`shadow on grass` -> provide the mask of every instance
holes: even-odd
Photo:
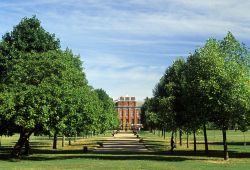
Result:
[[[240,146],[244,146],[244,142],[227,142],[228,145],[233,145]],[[209,145],[223,145],[223,142],[209,142]],[[250,145],[250,142],[246,142],[246,145]],[[200,142],[199,144],[204,144],[204,142]]]
[[[35,142],[31,144],[38,145],[31,148],[31,156],[24,156],[20,159],[24,160],[37,161],[57,160],[74,159],[78,158],[85,159],[113,160],[145,160],[162,161],[177,162],[191,160],[206,160],[210,157],[213,157],[223,159],[223,150],[211,150],[207,156],[204,151],[200,151],[200,150],[195,153],[192,151],[181,151],[177,150],[172,153],[169,151],[144,151],[132,152],[134,151],[124,149],[113,151],[112,150],[103,152],[94,152],[90,151],[85,154],[82,149],[58,150],[47,149],[43,149],[39,147],[39,142]],[[9,161],[18,161],[18,159],[13,159],[10,155],[12,148],[10,147],[0,147],[0,160]],[[250,158],[250,152],[243,152],[229,151],[230,158]],[[150,149],[157,150],[157,148],[167,147],[158,141],[148,141],[144,144]],[[118,145],[115,141],[111,140],[109,141],[105,141],[116,147]],[[122,145],[130,144],[130,140],[121,140]],[[232,143],[232,142],[228,145],[234,145],[232,144],[238,145],[243,144],[238,142]],[[218,145],[222,143],[220,143],[212,143]]]
[[[184,157],[177,157],[158,155],[146,155],[138,154],[140,155],[130,154],[126,154],[122,153],[122,155],[117,154],[119,153],[113,154],[97,154],[87,153],[85,154],[77,155],[73,154],[55,155],[36,155],[24,156],[21,158],[21,160],[38,161],[60,160],[73,159],[88,159],[107,160],[143,160],[162,161],[177,162],[189,160],[191,159]],[[8,154],[0,154],[0,160],[8,161],[13,162],[19,161],[20,159],[14,159]]]
[[[209,152],[207,155],[204,150],[199,150],[195,152],[191,150],[175,150],[172,154],[170,151],[170,146],[167,146],[161,143],[162,142],[150,141],[148,140],[146,144],[144,143],[147,149],[148,148],[150,150],[155,150],[155,154],[156,153],[159,155],[171,155],[175,156],[194,157],[208,157],[223,158],[224,154],[224,151],[222,150],[209,150]],[[250,152],[248,152],[232,151],[228,150],[229,156],[231,158],[250,158]],[[242,142],[228,142],[228,146],[232,145],[233,146],[237,145],[238,146],[244,146]],[[211,145],[218,145],[222,147],[224,147],[223,146],[222,142],[212,142],[208,144]],[[162,151],[162,148],[165,148],[163,147],[167,148],[166,151]],[[196,144],[205,144],[201,142]],[[190,144],[192,144],[191,141]]]
[[[162,161],[166,161],[177,162],[189,160],[194,159],[192,158],[175,156],[171,155],[166,155],[163,153],[149,152],[145,151],[135,152],[125,151],[127,150],[104,152],[96,153],[92,151],[85,153],[81,150],[50,150],[36,149],[32,149],[31,153],[33,153],[29,156],[24,156],[20,159],[23,160],[38,161],[57,160],[74,159],[78,158],[87,159],[110,160],[145,160]],[[8,161],[13,162],[19,161],[19,159],[13,159],[10,154],[11,148],[1,148],[0,156],[0,160]]]
[[[161,151],[157,152],[159,156],[160,155],[167,155],[178,156],[191,157],[195,158],[195,157],[199,158],[200,157],[208,157],[223,158],[224,154],[224,151],[220,150],[210,150],[207,156],[205,153],[205,151],[201,151],[201,150],[195,152],[193,151],[181,151],[177,150],[179,151],[175,151],[172,153],[169,151]],[[231,158],[250,158],[250,153],[248,152],[244,152],[228,151],[230,159]]]
[[[108,160],[143,160],[162,161],[177,162],[189,160],[189,158],[179,157],[169,157],[158,155],[135,155],[131,154],[127,155],[123,153],[123,155],[107,154],[87,154],[79,156],[60,156],[55,158],[41,157],[32,157],[28,158],[28,160],[39,161],[50,160],[54,160],[70,159],[81,158],[85,159],[89,159]]]
[[[215,157],[223,159],[223,151],[219,151],[215,150],[209,152],[209,155],[205,155],[204,151],[198,151],[195,153],[192,151],[175,151],[172,153],[168,151],[162,152],[135,152],[133,153],[124,151],[118,152],[95,153],[91,152],[85,153],[81,150],[49,150],[33,149],[31,156],[23,156],[20,160],[40,161],[55,160],[76,159],[77,158],[88,159],[111,160],[143,160],[162,161],[177,162],[191,160],[206,160],[206,157]],[[17,159],[13,159],[8,152],[12,149],[7,147],[4,153],[1,147],[0,160],[9,161],[14,162],[19,160]],[[229,152],[230,158],[250,158],[250,153],[240,153],[232,151]]]

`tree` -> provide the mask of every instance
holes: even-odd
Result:
[[[21,58],[16,60],[17,62],[13,65],[13,69],[7,73],[8,84],[6,82],[7,87],[3,90],[3,93],[11,93],[14,99],[14,111],[12,116],[13,124],[21,129],[20,138],[13,150],[13,155],[19,156],[21,148],[32,133],[40,127],[43,129],[54,129],[56,133],[62,128],[65,118],[72,110],[74,104],[69,105],[69,100],[72,100],[72,95],[77,88],[86,85],[86,81],[82,73],[74,65],[73,56],[67,52],[51,51],[50,52],[37,54],[24,54]],[[2,116],[10,116],[6,111]]]
[[[185,67],[185,61],[182,59],[177,59],[173,64],[173,65],[167,68],[164,75],[161,78],[159,82],[155,87],[154,92],[153,90],[154,96],[151,102],[146,100],[144,108],[145,108],[145,116],[149,115],[153,117],[157,117],[157,121],[158,127],[162,128],[164,137],[165,139],[165,131],[172,131],[171,140],[172,142],[174,133],[177,134],[177,128],[180,132],[180,144],[182,143],[181,136],[183,127],[187,120],[185,120],[185,108],[184,103],[185,105],[184,98],[185,100],[184,93],[184,78],[183,74]],[[152,105],[154,102],[154,106],[153,113],[148,105]],[[172,143],[171,146],[175,146]]]
[[[143,126],[144,124],[144,128],[149,128],[151,133],[153,130],[153,129],[157,128],[158,121],[159,123],[157,112],[156,114],[157,109],[156,109],[158,105],[157,104],[157,100],[156,100],[153,98],[146,98],[141,110],[142,110],[141,114],[142,122]]]
[[[173,136],[176,132],[179,127],[180,132],[181,134],[181,129],[183,128],[185,111],[184,102],[184,81],[183,74],[185,62],[183,59],[177,59],[173,64],[173,65],[168,68],[167,69],[157,85],[156,86],[154,90],[154,97],[158,102],[158,104],[157,113],[160,121],[159,122],[163,128],[165,133],[165,130],[172,131],[172,134],[171,141],[173,140]]]
[[[176,122],[176,126],[179,130],[180,138],[180,146],[182,143],[182,130],[183,130],[187,120],[185,118],[186,113],[185,102],[185,86],[184,88],[185,82],[184,73],[185,67],[185,63],[184,59],[180,58],[181,59],[177,59],[169,69],[169,70],[168,74],[164,74],[168,77],[166,77],[168,84],[166,85],[167,87],[172,86],[169,90],[172,94],[170,95],[174,96],[172,103],[173,110],[175,114],[174,121]],[[174,132],[177,133],[177,132],[178,131]]]
[[[205,144],[207,144],[205,124],[209,121],[213,122],[222,129],[223,135],[224,155],[224,159],[228,160],[228,155],[226,137],[226,131],[230,126],[234,126],[236,124],[245,124],[247,119],[247,114],[249,110],[249,56],[246,48],[242,45],[233,37],[231,33],[229,33],[221,42],[213,39],[208,40],[204,47],[199,49],[192,55],[188,59],[186,73],[188,101],[189,112],[196,120],[195,126],[203,125],[204,129]],[[206,151],[208,148],[206,145]]]
[[[211,95],[215,93],[218,86],[217,81],[224,68],[223,61],[220,50],[219,46],[216,40],[210,39],[206,42],[205,46],[195,51],[195,53],[188,58],[187,62],[186,73],[185,77],[186,77],[187,100],[188,112],[193,119],[195,120],[193,124],[193,128],[197,129],[202,126],[203,126],[205,146],[205,150],[208,155],[208,144],[206,132],[206,126],[207,122],[211,120],[212,116],[211,110],[214,106],[214,96]]]
[[[69,139],[69,144],[71,144],[71,137],[81,133],[82,132],[94,131],[98,129],[98,116],[99,116],[102,109],[98,98],[96,93],[95,92],[91,87],[87,86],[83,86],[76,89],[75,89],[72,97],[70,97],[71,101],[71,103],[68,108],[69,110],[67,115],[65,118],[64,125],[65,125],[63,129],[61,129],[62,133],[68,137]]]
[[[15,27],[12,32],[4,35],[0,45],[0,53],[1,83],[0,88],[1,96],[1,104],[0,108],[1,112],[1,134],[12,133],[20,131],[20,137],[13,150],[12,154],[15,156],[20,156],[23,145],[28,142],[29,137],[35,130],[44,130],[53,129],[57,133],[63,127],[66,116],[70,113],[75,114],[71,109],[77,107],[72,101],[73,95],[78,88],[87,86],[87,81],[82,70],[82,65],[79,56],[74,56],[69,50],[63,51],[59,50],[59,40],[55,39],[54,35],[46,32],[40,25],[40,21],[34,17],[29,19],[25,18]]]
[[[19,24],[13,28],[13,31],[6,33],[2,38],[1,47],[0,45],[1,52],[6,58],[11,59],[18,57],[17,55],[13,55],[13,53],[17,52],[21,52],[28,53],[32,52],[36,53],[36,52],[40,53],[45,52],[52,50],[56,50],[60,49],[60,43],[59,39],[56,39],[54,34],[50,34],[50,33],[45,31],[40,22],[34,15],[32,18],[23,18]]]
[[[247,119],[249,111],[250,103],[250,94],[249,85],[250,79],[249,65],[250,57],[249,52],[246,48],[244,44],[240,44],[234,37],[230,31],[223,40],[219,42],[220,48],[223,54],[222,56],[224,60],[225,69],[225,73],[219,83],[222,90],[220,96],[218,100],[218,106],[214,116],[214,120],[217,126],[221,127],[223,134],[224,156],[225,161],[229,158],[227,148],[226,134],[226,130],[231,126],[229,125],[241,124],[241,126],[247,126],[243,123],[248,123]]]
[[[18,25],[14,27],[13,31],[4,35],[0,44],[0,61],[1,79],[0,77],[1,85],[1,92],[10,94],[14,92],[10,91],[6,92],[8,85],[11,81],[8,77],[10,72],[13,70],[16,63],[19,62],[20,57],[24,56],[24,52],[25,53],[45,52],[51,50],[58,50],[60,46],[59,40],[55,39],[54,35],[47,32],[40,26],[40,22],[35,16],[31,18],[24,18]],[[15,120],[1,118],[4,122],[4,126],[1,127],[2,131],[8,132],[8,134],[14,133],[17,130],[19,130],[15,123]]]
[[[108,129],[113,129],[118,126],[118,123],[117,114],[115,110],[114,105],[113,99],[109,97],[107,93],[102,89],[96,89],[95,91],[100,101],[102,109],[100,114],[99,117],[99,121],[100,129],[101,133]]]
[[[206,123],[213,123],[222,130],[223,135],[224,155],[224,159],[227,160],[228,156],[226,136],[226,132],[229,127],[238,126],[242,132],[246,131],[249,126],[250,120],[250,68],[250,55],[244,44],[239,43],[230,32],[221,42],[214,39],[209,39],[203,47],[196,50],[193,54],[188,57],[186,62],[179,60],[169,67],[156,86],[154,90],[154,97],[151,99],[156,102],[157,107],[154,110],[158,118],[157,124],[172,131],[171,142],[173,138],[173,131],[176,131],[178,128],[186,130],[187,134],[192,130],[194,135],[194,151],[196,151],[196,131],[203,126],[206,153],[208,153],[208,144],[206,130]],[[145,107],[145,117],[150,108],[150,102],[146,101]]]
[[[50,131],[54,134],[54,143],[53,148],[56,149],[57,134],[61,133],[66,135],[70,137],[77,134],[78,122],[81,119],[82,113],[79,113],[79,107],[85,104],[80,102],[84,94],[80,91],[86,91],[86,89],[89,89],[85,75],[82,71],[82,65],[79,56],[74,56],[72,52],[68,49],[60,56],[64,56],[65,58],[62,62],[64,70],[60,70],[64,72],[60,77],[56,77],[47,83],[51,83],[58,86],[58,88],[48,88],[48,94],[52,93],[54,95],[51,97],[57,97],[58,99],[56,100],[52,98],[50,105],[52,107],[54,107],[53,113],[50,118],[51,121],[49,127]]]

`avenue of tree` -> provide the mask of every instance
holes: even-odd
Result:
[[[12,135],[19,132],[20,136],[12,151],[13,156],[20,157],[22,153],[22,148],[25,147],[25,154],[29,154],[29,137],[33,134],[43,134],[53,136],[53,148],[56,149],[58,135],[70,138],[79,135],[91,133],[103,133],[108,129],[119,127],[113,101],[103,89],[94,89],[89,85],[84,72],[80,56],[74,55],[70,49],[62,50],[60,46],[60,41],[54,35],[45,31],[36,17],[31,18],[25,18],[9,32],[5,34],[0,42],[0,135]],[[187,137],[192,134],[194,139],[194,149],[196,153],[196,132],[202,128],[204,135],[205,153],[209,152],[206,130],[208,125],[221,129],[223,135],[224,157],[226,161],[229,157],[227,147],[227,138],[226,134],[228,129],[238,129],[243,132],[248,130],[250,125],[250,57],[249,50],[242,44],[229,32],[223,40],[209,39],[204,46],[198,49],[186,59],[177,59],[172,66],[168,67],[153,91],[153,98],[146,98],[143,108],[142,117],[144,126],[151,129],[162,129],[164,135],[166,130],[171,132],[171,141],[173,141],[178,132],[180,136],[180,145],[182,142],[181,137],[185,132]],[[173,142],[171,142],[172,152],[174,147]]]
[[[13,149],[12,155],[18,157],[22,154],[21,150],[25,145],[25,152],[28,153],[30,135],[34,133],[39,134],[54,135],[54,141],[53,148],[56,149],[57,136],[60,135],[70,137],[91,132],[94,133],[102,133],[106,130],[116,127],[118,124],[117,117],[114,108],[113,100],[101,89],[96,90],[89,86],[79,56],[74,55],[70,49],[64,50],[60,49],[60,41],[54,35],[47,32],[42,28],[40,22],[36,17],[22,19],[20,23],[14,27],[12,31],[5,34],[0,42],[0,135],[12,135],[15,133],[20,133],[20,137]]]
[[[224,157],[225,161],[229,158],[228,154],[226,133],[228,129],[236,128],[244,132],[249,129],[250,121],[250,56],[249,51],[244,45],[237,41],[230,31],[223,40],[209,39],[204,46],[198,49],[185,60],[181,59],[176,60],[170,67],[168,67],[153,91],[153,98],[146,98],[143,108],[143,124],[150,129],[162,129],[163,132],[168,131],[172,132],[171,142],[178,131],[180,136],[180,144],[182,144],[181,137],[183,133],[187,134],[188,141],[188,135],[193,134],[194,142],[194,150],[196,153],[196,132],[201,128],[204,133],[205,152],[208,153],[208,144],[206,131],[207,125],[213,126],[222,130],[224,150]],[[172,151],[174,146],[172,141],[171,143]]]

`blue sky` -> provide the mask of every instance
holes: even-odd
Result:
[[[250,44],[250,0],[141,0],[36,0],[0,0],[0,35],[12,30],[13,26],[19,23],[22,17],[36,15],[41,22],[43,27],[49,32],[54,33],[60,39],[63,50],[68,46],[76,54],[80,54],[85,70],[89,84],[96,88],[103,88],[109,95],[115,99],[123,95],[134,96],[141,100],[148,96],[152,96],[152,90],[163,74],[166,68],[174,62],[179,56],[186,57],[197,48],[202,46],[209,37],[220,39],[223,38],[228,31],[232,32],[238,40],[245,43],[249,48]]]

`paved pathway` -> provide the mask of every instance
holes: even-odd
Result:
[[[110,136],[111,137],[105,137],[102,142],[103,142],[103,147],[99,147],[94,150],[94,153],[122,153],[120,154],[127,153],[133,153],[137,154],[141,153],[150,152],[152,151],[147,150],[143,144],[138,142],[140,141],[139,140],[133,133],[129,132],[121,132],[117,134],[116,133],[114,137]]]

